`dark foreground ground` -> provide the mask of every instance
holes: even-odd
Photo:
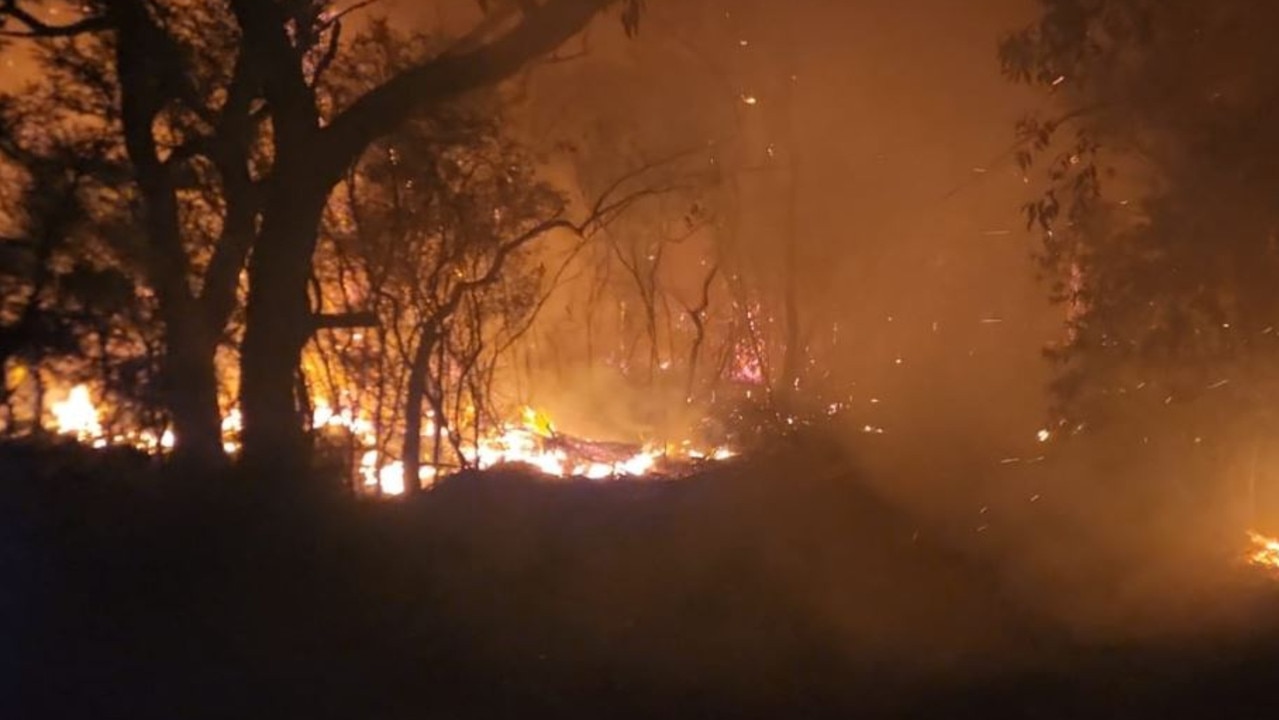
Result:
[[[1084,642],[1005,589],[1002,577],[980,555],[951,549],[916,520],[862,490],[853,469],[812,451],[726,467],[680,483],[585,484],[536,482],[512,473],[458,479],[410,504],[359,504],[321,497],[286,504],[257,493],[246,479],[225,478],[223,491],[161,478],[123,463],[9,446],[0,459],[0,718],[738,718],[770,717],[1019,718],[1266,718],[1279,716],[1279,646],[1262,630],[1222,638],[1116,643]]]

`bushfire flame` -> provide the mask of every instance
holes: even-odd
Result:
[[[71,389],[65,399],[52,405],[50,409],[60,434],[73,436],[81,442],[91,442],[96,445],[104,440],[99,411],[93,403],[88,386],[78,385]]]
[[[586,457],[582,453],[572,451],[556,432],[554,424],[546,414],[526,407],[518,424],[508,424],[476,442],[461,444],[461,453],[468,464],[482,470],[504,465],[519,464],[534,468],[544,475],[563,478],[579,477],[597,480],[651,475],[664,465],[724,461],[737,454],[728,447],[698,448],[688,441],[672,446],[649,446],[625,454],[612,449],[610,458]],[[336,410],[327,403],[317,402],[312,417],[312,428],[345,430],[362,449],[354,471],[364,486],[387,495],[401,495],[407,490],[403,462],[386,458],[376,449],[378,437],[377,429],[372,422],[349,409]],[[93,402],[89,387],[77,384],[68,394],[66,399],[53,405],[51,409],[57,432],[94,446],[130,445],[149,452],[160,452],[173,448],[174,436],[169,430],[159,437],[146,432],[108,436],[100,423],[101,412]],[[238,453],[242,419],[238,409],[231,409],[221,425],[225,452],[233,455]],[[427,464],[421,468],[418,479],[422,486],[432,485],[440,469]],[[433,436],[437,429],[429,420],[423,430],[424,436]]]
[[[1249,564],[1272,571],[1279,571],[1279,539],[1263,535],[1254,531],[1249,531],[1248,535],[1251,545],[1245,559]]]

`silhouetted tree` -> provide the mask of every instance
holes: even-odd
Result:
[[[567,194],[542,178],[533,156],[513,138],[502,95],[490,91],[417,115],[377,143],[350,169],[325,215],[315,266],[312,312],[323,332],[316,338],[324,373],[310,373],[312,385],[328,379],[327,399],[374,421],[379,466],[398,456],[409,494],[423,465],[465,467],[472,461],[463,444],[475,446],[483,432],[512,417],[510,402],[499,403],[494,386],[497,368],[528,327],[563,273],[562,253],[574,257],[592,236],[640,199],[667,189],[647,172],[620,174],[589,207],[573,208]],[[431,37],[394,32],[386,22],[376,22],[331,69],[327,87],[339,104],[430,54]],[[541,247],[557,235],[567,238],[566,254]]]
[[[112,190],[99,182],[101,175],[78,163],[77,155],[83,148],[50,144],[46,153],[11,153],[6,193],[0,200],[0,214],[8,218],[18,234],[0,239],[0,299],[0,365],[6,369],[1,399],[7,410],[7,431],[15,431],[21,425],[40,430],[45,408],[45,375],[52,373],[65,380],[93,380],[112,401],[107,426],[116,425],[113,420],[127,417],[133,427],[150,427],[158,439],[164,413],[158,411],[155,394],[157,337],[152,298],[135,291],[135,278],[118,254],[119,240],[136,226],[127,205],[103,200]],[[20,397],[26,401],[26,412],[15,412],[12,402]]]
[[[1048,352],[1063,370],[1056,388],[1064,417],[1082,420],[1122,407],[1164,406],[1209,393],[1233,417],[1256,419],[1253,411],[1271,404],[1279,387],[1273,367],[1279,348],[1279,143],[1273,130],[1279,122],[1279,58],[1272,38],[1279,6],[1239,0],[1205,3],[1188,0],[1044,0],[1039,20],[1002,41],[1000,56],[1007,77],[1040,88],[1053,99],[1052,110],[1021,121],[1017,159],[1028,173],[1032,165],[1043,168],[1046,191],[1026,207],[1028,220],[1041,234],[1040,262],[1068,316],[1067,338]]]
[[[78,51],[98,61],[77,63],[70,72],[109,99],[98,103],[106,139],[117,141],[103,151],[127,167],[145,227],[142,261],[165,323],[169,400],[183,453],[200,459],[220,456],[214,353],[236,301],[241,272],[247,270],[248,283],[240,376],[244,460],[251,465],[297,469],[307,454],[295,382],[302,349],[315,330],[307,290],[320,220],[333,189],[372,143],[392,132],[413,114],[498,82],[576,34],[613,0],[490,3],[488,19],[452,46],[403,70],[342,108],[333,106],[320,80],[341,49],[342,13],[317,0],[239,0],[196,4],[117,0],[98,0],[81,5],[82,19],[54,25],[40,17],[45,3],[7,0],[0,4],[0,22],[8,35],[35,38],[46,50],[45,72],[65,72],[60,53]],[[212,244],[206,261],[196,266],[183,226],[184,186],[192,174],[204,176],[219,188]],[[629,33],[638,26],[640,0],[624,0],[622,18]]]
[[[353,402],[376,416],[380,460],[400,456],[406,479],[419,476],[424,435],[434,436],[431,464],[438,466],[444,440],[455,464],[467,462],[459,451],[462,431],[491,416],[486,382],[477,377],[492,369],[494,351],[504,330],[521,324],[534,307],[540,272],[527,253],[529,243],[558,226],[566,204],[560,192],[536,177],[531,160],[504,134],[502,113],[495,97],[478,96],[414,118],[379,142],[349,172],[327,215],[316,269],[322,310],[337,310],[321,316],[341,318],[364,311],[370,315],[370,328],[340,331],[345,337],[322,338],[323,348],[339,362],[346,380],[330,392],[359,392]],[[357,92],[370,82],[395,74],[429,46],[428,38],[404,38],[378,22],[334,71],[334,83]],[[406,488],[411,493],[419,486],[407,481]],[[423,426],[429,414],[433,427]]]

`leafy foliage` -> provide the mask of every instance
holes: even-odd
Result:
[[[1274,128],[1279,120],[1279,66],[1268,29],[1279,19],[1279,7],[1240,0],[1205,4],[1186,0],[1044,0],[1038,22],[1004,39],[999,54],[1007,78],[1040,87],[1054,99],[1054,116],[1031,116],[1018,125],[1018,161],[1025,170],[1040,169],[1046,192],[1026,206],[1028,223],[1042,235],[1039,257],[1055,298],[1066,306],[1068,329],[1065,341],[1048,353],[1062,368],[1058,389],[1062,413],[1083,419],[1117,408],[1116,397],[1162,405],[1212,392],[1236,413],[1265,406],[1274,393],[1272,364],[1279,347],[1274,325],[1279,317],[1279,290],[1273,280],[1279,265],[1276,242],[1279,223],[1279,166]]]

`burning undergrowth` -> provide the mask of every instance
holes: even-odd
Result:
[[[486,435],[470,440],[454,441],[457,454],[464,462],[453,470],[472,468],[483,470],[512,466],[524,467],[545,478],[579,478],[599,480],[622,478],[676,478],[692,475],[708,463],[726,461],[738,454],[728,446],[701,446],[690,441],[637,443],[598,441],[560,432],[548,415],[525,406],[518,422],[502,423]],[[406,491],[402,462],[384,460],[377,449],[378,431],[371,421],[349,410],[336,411],[326,403],[317,403],[310,421],[321,442],[338,455],[357,479],[361,491],[394,496]],[[104,414],[94,403],[87,385],[76,385],[49,408],[57,434],[95,448],[126,447],[160,456],[173,447],[172,432],[126,431],[111,433],[104,429],[101,418]],[[231,456],[239,451],[240,414],[233,409],[223,421],[224,448]],[[432,465],[421,468],[420,479],[427,487],[448,469]],[[429,423],[425,432],[435,431]]]

